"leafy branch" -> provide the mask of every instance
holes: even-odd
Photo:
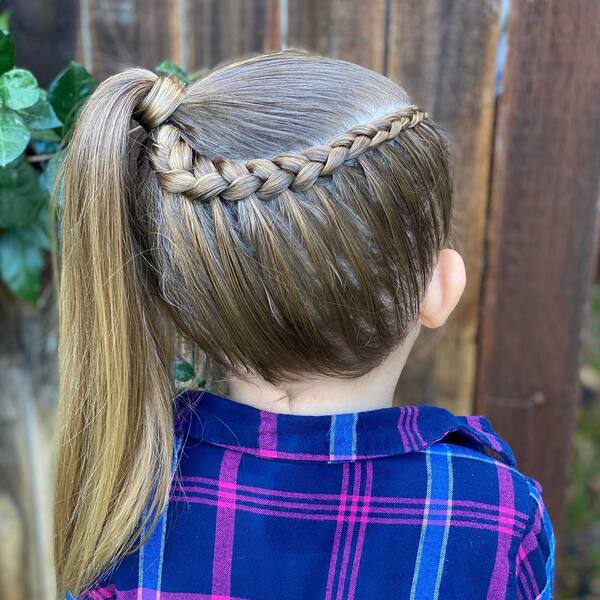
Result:
[[[50,199],[59,167],[62,161],[75,124],[83,106],[97,86],[97,80],[81,65],[73,61],[55,78],[47,90],[40,88],[34,73],[16,66],[16,53],[14,39],[8,29],[9,12],[0,13],[0,284],[5,285],[20,299],[36,303],[40,293],[43,272],[46,267],[51,246],[50,223]],[[188,75],[172,62],[166,61],[156,67],[157,72],[174,75],[187,83],[199,77],[201,73]]]

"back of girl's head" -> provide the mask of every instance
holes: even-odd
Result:
[[[56,521],[56,563],[60,585],[76,591],[86,585],[113,559],[136,543],[145,506],[154,516],[167,498],[173,433],[170,366],[174,353],[173,328],[205,352],[210,360],[231,371],[250,371],[274,383],[310,373],[356,378],[377,366],[413,327],[438,251],[449,239],[451,196],[446,143],[436,124],[410,102],[405,92],[385,77],[351,63],[296,53],[277,53],[223,67],[185,89],[179,81],[140,69],[127,70],[102,83],[81,114],[63,170],[64,188],[61,291],[61,424],[63,429],[58,468]]]

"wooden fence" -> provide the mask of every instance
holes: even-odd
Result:
[[[592,275],[600,163],[600,38],[596,32],[600,17],[600,3],[595,0],[511,0],[487,0],[80,0],[14,0],[3,3],[12,9],[11,28],[16,39],[18,65],[32,69],[44,85],[73,57],[100,78],[132,64],[153,67],[166,58],[193,72],[242,55],[289,47],[298,47],[363,64],[396,80],[445,127],[453,142],[458,246],[466,259],[468,283],[463,301],[442,333],[427,333],[421,337],[398,389],[398,400],[407,403],[437,402],[459,413],[479,412],[488,415],[515,450],[521,468],[541,481],[557,530],[562,516],[571,435],[579,390],[580,335],[585,315],[585,301]],[[40,313],[0,298],[0,361],[3,395],[0,410],[0,592],[3,599],[50,598],[48,472],[55,383],[55,319],[51,294]],[[508,34],[508,58],[502,59]]]

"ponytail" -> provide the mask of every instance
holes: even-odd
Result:
[[[256,374],[273,384],[307,373],[358,378],[374,368],[402,341],[415,322],[424,287],[433,270],[437,253],[447,242],[452,195],[444,134],[423,111],[412,105],[404,91],[383,76],[345,61],[281,52],[225,66],[184,88],[179,81],[136,68],[112,77],[99,86],[82,113],[63,167],[63,240],[60,300],[60,441],[56,490],[56,568],[60,587],[78,594],[119,557],[145,540],[168,498],[173,441],[172,385],[169,370],[174,351],[171,330],[176,330],[209,360],[210,369]],[[148,133],[132,139],[132,119]]]
[[[112,77],[100,85],[82,112],[62,170],[64,197],[62,228],[62,263],[59,299],[60,335],[60,385],[58,455],[55,493],[55,563],[59,592],[81,593],[118,555],[132,550],[142,530],[151,531],[168,496],[173,439],[172,388],[169,373],[172,344],[170,331],[160,317],[159,302],[140,249],[136,245],[136,232],[132,224],[131,189],[136,176],[131,137],[132,115],[151,123],[161,114],[148,110],[147,97],[157,82],[157,75],[142,69],[132,69]]]

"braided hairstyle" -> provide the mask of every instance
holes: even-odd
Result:
[[[395,84],[381,75],[348,62],[282,51],[226,66],[187,86],[176,79],[130,68],[101,83],[81,114],[63,167],[62,264],[60,292],[60,398],[55,555],[58,584],[76,594],[119,556],[134,547],[142,531],[149,530],[168,496],[173,424],[170,366],[174,356],[173,328],[201,349],[215,366],[235,373],[252,372],[273,383],[311,373],[341,377],[359,377],[374,368],[403,340],[414,323],[439,250],[449,242],[451,198],[447,143],[439,127]]]

